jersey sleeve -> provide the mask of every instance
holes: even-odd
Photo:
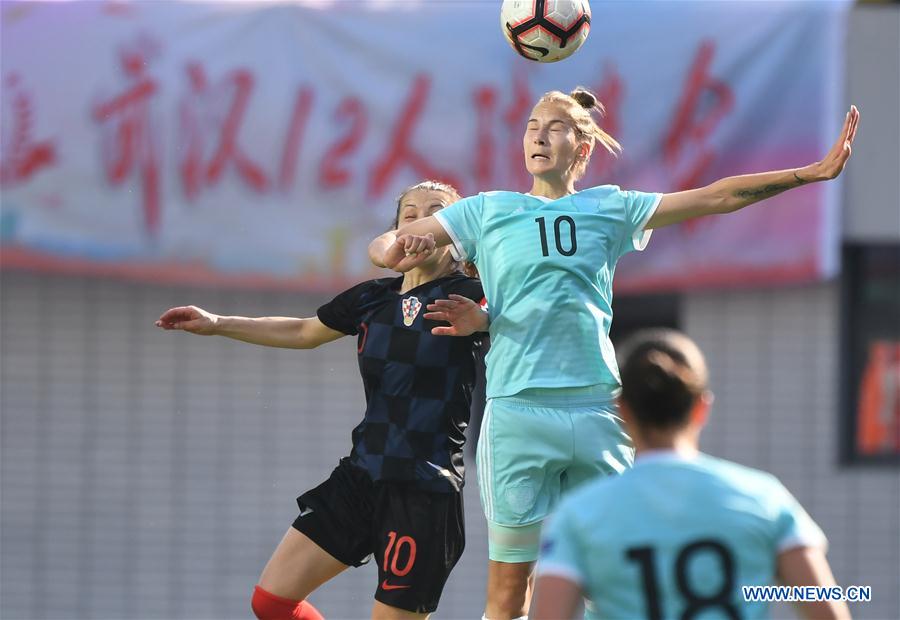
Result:
[[[474,301],[483,307],[487,305],[482,285],[479,279],[465,277],[467,278],[461,278],[452,285],[449,292],[466,297]]]
[[[476,261],[477,243],[481,240],[484,200],[484,194],[477,195],[465,198],[435,213],[435,217],[451,238],[456,254],[455,259],[460,260]]]
[[[322,323],[330,328],[348,335],[357,335],[360,316],[360,299],[371,286],[370,281],[355,286],[341,293],[329,302],[318,308],[317,316]]]
[[[652,231],[644,228],[656,210],[662,198],[662,193],[648,193],[630,190],[624,191],[619,189],[619,196],[624,205],[624,223],[619,254],[621,256],[633,250],[641,251],[645,249],[649,241]]]
[[[775,498],[776,503],[775,524],[775,541],[777,552],[780,553],[796,547],[815,547],[826,550],[828,543],[824,533],[789,491],[780,482],[774,480],[776,487],[773,491],[771,496]]]
[[[586,570],[580,549],[579,539],[570,513],[562,505],[557,513],[549,519],[542,535],[540,554],[537,566],[538,575],[547,575],[561,577],[582,586],[587,582]]]

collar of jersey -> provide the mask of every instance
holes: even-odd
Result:
[[[524,194],[529,197],[537,199],[545,203],[549,203],[554,201],[555,200],[542,196],[540,196],[529,193]]]
[[[634,466],[655,463],[678,462],[689,462],[697,460],[701,456],[699,452],[693,455],[686,455],[677,451],[668,449],[662,449],[658,450],[649,450],[636,453]]]
[[[547,197],[536,195],[530,193],[526,193],[523,195],[533,198],[537,199],[545,203],[550,203],[576,194],[579,192],[575,192],[575,193],[562,196],[556,199],[551,199]]]
[[[436,284],[444,281],[445,280],[461,276],[465,277],[465,274],[454,272],[427,282],[425,282],[403,293],[399,293],[402,286],[404,276],[393,278],[389,285],[389,289],[401,296],[406,296],[423,287]]]

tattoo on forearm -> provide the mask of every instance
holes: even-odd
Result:
[[[770,184],[763,187],[752,188],[737,190],[734,194],[737,198],[746,199],[761,199],[770,197],[797,186],[792,184]]]
[[[793,174],[796,180],[796,183],[769,184],[765,186],[753,188],[741,189],[734,192],[735,197],[743,199],[760,200],[776,195],[782,192],[800,186],[809,182],[803,179],[795,172]]]

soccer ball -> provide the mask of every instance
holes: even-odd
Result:
[[[505,36],[516,52],[527,59],[540,62],[556,62],[572,55],[584,42],[590,30],[591,11],[587,0],[503,0],[501,8],[501,26]]]

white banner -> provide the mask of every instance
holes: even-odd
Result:
[[[705,184],[726,175],[804,165],[822,156],[837,133],[845,102],[839,99],[846,2],[594,2],[592,32],[582,50],[562,63],[539,65],[515,56],[500,32],[498,2],[179,3],[169,2],[2,3],[2,205],[0,258],[4,267],[110,274],[172,282],[330,289],[373,275],[365,246],[391,223],[397,192],[420,179],[439,178],[456,184],[462,192],[530,188],[521,153],[521,137],[530,107],[543,91],[584,85],[596,91],[609,110],[604,125],[626,148],[619,160],[597,153],[582,187],[606,182],[647,191],[671,191]],[[617,280],[620,290],[650,290],[815,279],[834,273],[834,206],[822,184],[789,193],[738,214],[659,231],[645,253],[624,259]]]

